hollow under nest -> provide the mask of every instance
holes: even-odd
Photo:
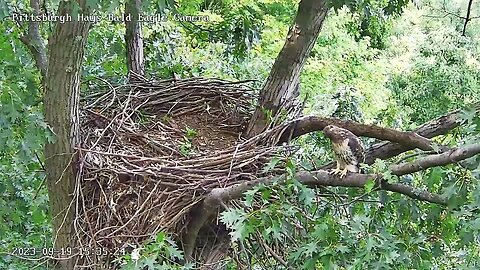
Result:
[[[76,231],[82,247],[115,249],[140,245],[141,241],[161,231],[167,232],[179,237],[185,230],[189,220],[189,211],[199,203],[210,190],[266,176],[270,173],[263,170],[264,166],[281,149],[270,143],[259,143],[264,137],[259,136],[246,140],[241,137],[253,110],[254,91],[243,82],[234,83],[216,79],[194,78],[195,79],[154,81],[114,86],[108,83],[94,87],[96,92],[82,98],[81,119],[81,145],[79,149],[80,166],[79,173],[81,188],[76,188],[75,196],[82,207],[77,207]]]

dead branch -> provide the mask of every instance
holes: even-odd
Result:
[[[465,21],[464,22],[464,23],[462,31],[462,36],[466,36],[466,31],[467,25],[471,20],[480,18],[480,16],[471,17],[471,10],[473,2],[473,0],[469,0],[465,17],[453,12],[450,12],[447,8],[444,2],[441,9],[440,9],[432,7],[432,9],[441,13],[443,13],[443,15],[435,16],[437,15],[426,15],[427,17],[436,18],[444,18],[448,16],[452,16]]]
[[[289,123],[289,128],[287,128],[280,138],[280,142],[286,142],[289,138],[290,134],[292,134],[291,138],[295,138],[308,133],[321,130],[328,125],[335,125],[349,130],[357,136],[365,136],[398,143],[405,145],[412,146],[426,151],[433,150],[430,140],[414,132],[404,132],[389,128],[379,127],[380,126],[362,124],[352,121],[344,120],[333,118],[326,118],[315,116],[306,116]]]
[[[36,65],[44,79],[47,69],[47,62],[46,49],[42,38],[40,34],[39,26],[39,22],[31,19],[28,23],[28,33],[20,37],[20,39],[27,47],[34,58]],[[32,8],[34,17],[40,15],[40,7],[39,0],[30,0],[30,4]]]

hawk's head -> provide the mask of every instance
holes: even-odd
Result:
[[[327,125],[323,130],[323,132],[326,137],[331,139],[333,136],[339,132],[340,128],[334,125]]]

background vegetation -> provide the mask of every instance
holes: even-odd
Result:
[[[254,251],[261,243],[251,240],[261,231],[266,245],[284,245],[289,264],[306,269],[478,269],[480,265],[480,157],[469,159],[462,167],[432,168],[416,175],[390,181],[416,183],[451,200],[448,208],[411,200],[396,194],[377,193],[366,187],[363,191],[340,188],[321,191],[322,197],[293,180],[286,186],[260,187],[247,193],[241,205],[224,213],[221,219],[232,231],[236,253],[244,260],[268,270],[272,262]],[[480,20],[472,20],[462,35],[467,1],[437,1],[411,3],[401,15],[386,17],[373,11],[354,15],[346,8],[331,12],[302,74],[301,91],[306,113],[378,124],[404,130],[410,130],[427,121],[454,109],[463,109],[467,125],[441,138],[443,144],[480,142],[479,121],[468,106],[477,101],[480,94]],[[201,76],[235,80],[256,79],[255,86],[261,87],[281,47],[296,10],[296,5],[288,0],[197,1],[178,1],[178,10],[166,10],[164,4],[150,5],[148,12],[165,14],[170,17],[176,12],[208,15],[211,21],[194,25],[170,20],[156,24],[146,24],[144,28],[146,67],[148,76],[159,78]],[[3,67],[0,71],[0,217],[0,269],[29,269],[38,263],[4,254],[18,247],[43,247],[52,245],[48,200],[42,167],[42,149],[45,142],[53,138],[43,120],[40,87],[40,76],[27,50],[20,41],[21,30],[12,20],[5,18],[0,27],[0,58]],[[104,20],[96,24],[90,32],[85,58],[83,90],[89,91],[89,81],[99,77],[118,82],[123,81],[126,69],[124,53],[124,26]],[[172,262],[183,256],[168,237],[160,234],[137,255],[129,253],[123,257],[126,269],[140,269],[141,265],[161,265],[175,269],[181,267]],[[288,165],[292,173],[300,167],[314,167],[332,160],[327,142],[321,134],[312,134],[298,140],[303,152]],[[369,169],[386,173],[386,162],[378,162]],[[471,11],[476,16],[480,15],[480,6],[475,3]],[[232,258],[231,269],[238,268]],[[304,161],[314,156],[314,163]],[[254,201],[263,206],[253,208]],[[23,4],[14,2],[21,11]]]

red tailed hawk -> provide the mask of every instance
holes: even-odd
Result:
[[[362,146],[361,142],[358,137],[348,130],[332,125],[327,125],[323,130],[325,136],[331,140],[332,144],[333,151],[334,151],[337,164],[336,168],[330,173],[335,174],[340,174],[340,177],[344,177],[348,172],[352,172],[359,173],[359,164],[365,161],[364,150]]]

